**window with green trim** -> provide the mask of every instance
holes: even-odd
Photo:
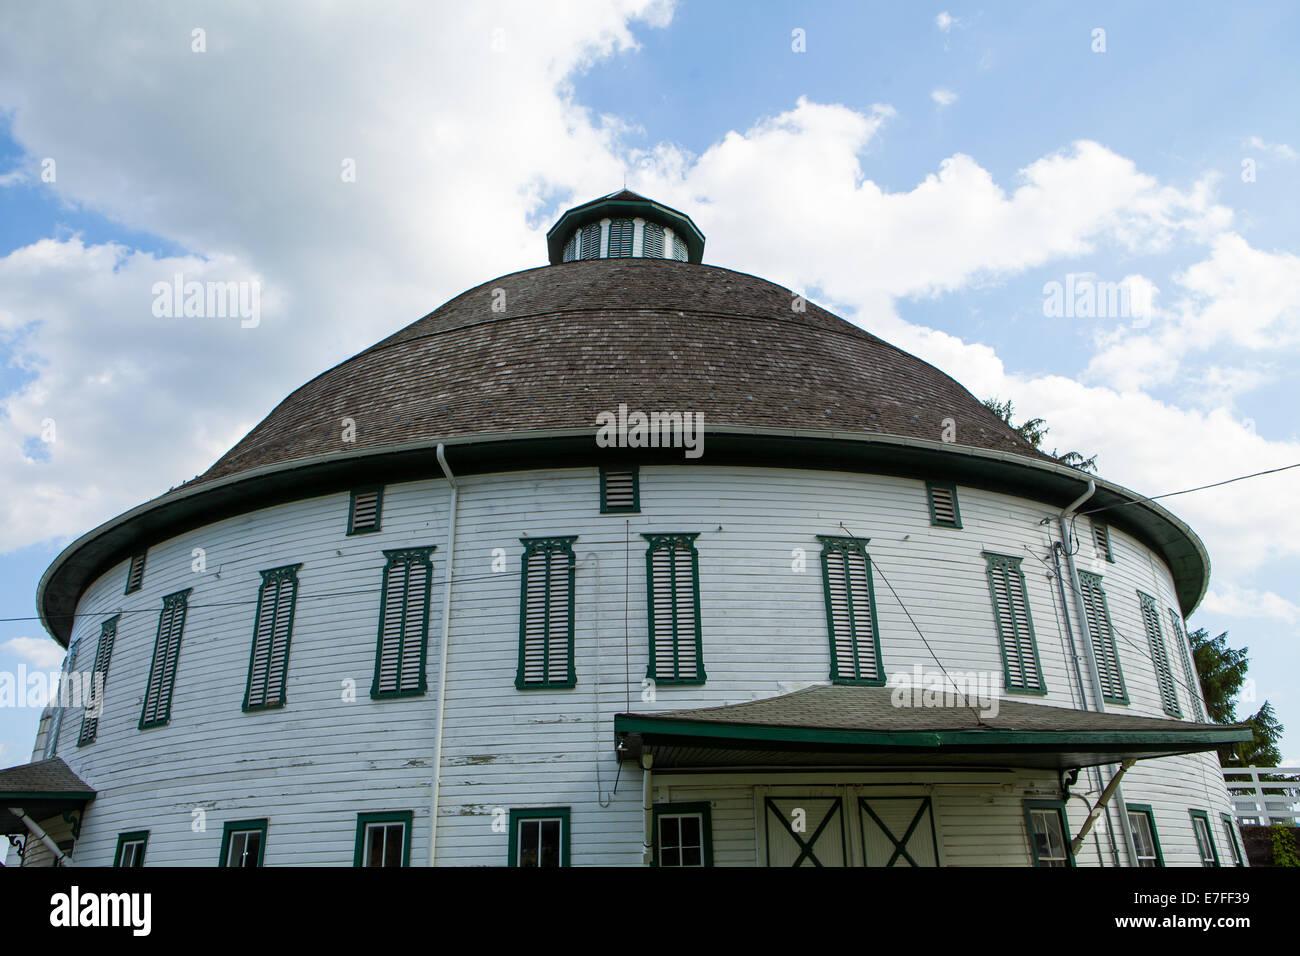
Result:
[[[1073,867],[1075,864],[1070,845],[1069,831],[1064,803],[1058,800],[1026,800],[1024,805],[1032,855],[1036,867]]]
[[[874,603],[874,591],[870,559],[865,547],[870,539],[817,535],[822,547],[821,557],[831,660],[830,678],[837,683],[883,686],[885,682]]]
[[[520,623],[519,650],[516,683],[518,689],[568,688],[576,685],[574,654],[575,562],[572,544],[577,536],[520,539],[524,547],[521,571]]]
[[[1117,652],[1117,644],[1110,618],[1105,594],[1101,586],[1102,576],[1089,572],[1079,572],[1080,588],[1083,595],[1087,626],[1094,653],[1104,701],[1126,705],[1129,701]]]
[[[1133,837],[1139,867],[1152,868],[1163,867],[1164,863],[1155,822],[1154,811],[1150,805],[1129,803],[1126,808],[1131,832]]]
[[[570,807],[559,808],[511,809],[509,821],[509,867],[562,867],[570,865],[569,847],[570,843]]]
[[[130,561],[124,594],[129,594],[141,590],[147,552],[142,552],[132,556]]]
[[[267,828],[267,819],[229,821],[224,825],[219,863],[220,867],[242,868],[263,867]]]
[[[1194,670],[1188,647],[1188,638],[1181,618],[1176,610],[1168,608],[1174,642],[1178,649],[1182,668],[1184,689],[1190,699],[1194,717],[1197,722],[1205,722],[1205,712],[1202,706],[1200,691],[1199,680]]]
[[[1142,617],[1156,676],[1159,691],[1164,712],[1173,717],[1178,718],[1182,716],[1177,696],[1175,683],[1170,666],[1160,623],[1158,609],[1155,599],[1139,590],[1138,594],[1140,602]]]
[[[1098,556],[1103,558],[1110,563],[1114,563],[1114,559],[1109,534],[1108,526],[1093,520],[1091,524],[1093,535],[1094,545]]]
[[[610,222],[607,258],[621,257],[631,257],[633,249],[634,225],[633,219],[614,219]]]
[[[1207,812],[1202,810],[1189,810],[1199,857],[1204,867],[1216,867],[1220,866],[1217,848],[1214,843]]]
[[[700,617],[698,558],[695,543],[698,533],[642,534],[648,543],[646,556],[647,572],[649,653],[648,677],[659,683],[696,684],[705,683],[706,677],[702,656],[702,633]]]
[[[187,607],[187,598],[192,589],[186,589],[164,597],[157,630],[154,650],[139,724],[140,730],[169,723],[172,698]]]
[[[601,235],[602,229],[600,223],[593,223],[582,227],[580,234],[580,241],[579,258],[584,260],[589,259],[599,258],[601,249]]]
[[[143,867],[149,832],[148,830],[126,832],[119,834],[113,865],[115,867]]]
[[[1221,822],[1223,826],[1225,835],[1225,841],[1228,845],[1233,858],[1233,866],[1244,866],[1245,862],[1241,846],[1239,841],[1233,816],[1227,813],[1220,813]]]
[[[664,231],[663,226],[657,223],[646,221],[643,226],[643,257],[664,258]]]
[[[282,707],[286,700],[287,670],[298,583],[297,574],[300,564],[261,571],[262,583],[259,590],[248,676],[243,709],[249,711]]]
[[[381,530],[383,487],[373,487],[351,491],[348,526],[347,535],[375,532]]]
[[[427,691],[426,652],[432,571],[431,555],[437,546],[423,548],[388,550],[383,552],[387,560],[383,573],[375,669],[370,696],[375,699],[420,695]]]
[[[1046,693],[1026,591],[1025,580],[1021,566],[1022,558],[985,552],[988,578],[996,625],[1004,666],[1004,680],[1006,689],[1041,694]]]
[[[89,699],[83,715],[83,719],[78,739],[78,745],[83,746],[91,743],[96,739],[99,719],[102,713],[107,676],[120,614],[103,622],[94,660]]]
[[[656,804],[653,808],[653,865],[659,867],[709,867],[713,865],[711,841],[711,808],[709,802]]]
[[[354,867],[405,867],[410,865],[411,838],[413,815],[411,811],[358,814],[354,859]]]
[[[637,466],[631,466],[607,468],[600,468],[600,510],[602,514],[639,513],[639,475]]]
[[[951,527],[959,529],[962,527],[955,484],[950,483],[936,482],[927,482],[926,485],[931,522],[935,526]]]

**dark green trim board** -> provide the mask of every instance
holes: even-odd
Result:
[[[257,832],[260,837],[258,845],[255,866],[260,867],[264,865],[268,822],[266,818],[226,822],[223,827],[220,856],[218,866],[224,868],[229,866],[228,857],[232,838],[235,834],[249,832]]]
[[[690,803],[662,803],[653,805],[652,822],[652,830],[653,852],[651,866],[656,867],[662,866],[660,841],[661,837],[660,820],[662,816],[685,816],[697,814],[701,817],[701,854],[703,867],[713,867],[711,823],[711,804],[705,801]]]
[[[382,576],[378,634],[371,694],[372,700],[423,695],[427,690],[426,662],[432,569],[431,555],[436,549],[436,545],[422,548],[383,550],[386,561]]]
[[[958,529],[962,528],[956,485],[951,482],[926,481],[926,489],[931,525]]]
[[[1163,709],[1166,714],[1176,718],[1182,718],[1181,710],[1161,628],[1159,611],[1154,598],[1138,590],[1140,609]]]
[[[350,494],[348,517],[347,536],[380,531],[382,526],[383,485],[353,489]],[[368,520],[363,517],[362,523],[357,521],[357,508],[359,496],[362,500],[363,509],[368,511],[371,497],[373,497],[373,518]]]
[[[1083,595],[1088,629],[1094,652],[1104,700],[1111,703],[1128,704],[1129,700],[1118,655],[1117,644],[1105,594],[1101,586],[1102,576],[1089,572],[1079,571],[1080,589]]]
[[[380,812],[358,813],[357,818],[353,867],[363,867],[365,855],[365,835],[368,824],[383,824],[400,823],[404,825],[404,835],[401,867],[409,867],[413,825],[413,811],[394,811],[392,812]]]
[[[1071,847],[1072,838],[1065,805],[1062,800],[1024,800],[1024,813],[1031,856],[1035,867],[1044,866],[1038,855],[1033,818],[1033,810],[1055,810],[1059,818],[1064,849],[1069,867],[1075,867],[1076,863]]]
[[[262,580],[258,593],[245,693],[242,708],[246,712],[284,707],[287,699],[287,675],[298,586],[297,571],[302,567],[301,563],[260,572]]]
[[[164,597],[155,642],[139,725],[139,729],[165,725],[169,722],[172,698],[187,608],[187,598],[193,589],[186,589]]]
[[[642,533],[646,540],[647,610],[649,649],[647,677],[663,684],[704,684],[706,679],[702,648],[698,554],[694,543],[699,533]],[[680,578],[681,563],[686,561],[690,564],[690,593],[684,595]],[[671,653],[663,656],[670,669],[666,673],[660,666],[661,644],[671,640]],[[670,610],[670,619],[666,621],[656,614],[656,604],[665,603]],[[658,587],[668,588],[667,600],[662,602],[657,592]],[[693,661],[683,656],[691,652],[693,647]],[[683,620],[689,616],[693,621]]]
[[[1126,808],[1129,814],[1141,814],[1146,818],[1151,831],[1153,845],[1158,868],[1165,866],[1156,823],[1154,810],[1152,806],[1148,804],[1127,803]]]
[[[97,737],[99,719],[102,714],[107,677],[120,614],[110,618],[101,625],[101,633],[97,644],[92,676],[90,705],[83,711],[83,721],[78,737],[78,746],[84,746],[93,742]]]
[[[1198,858],[1202,861],[1202,865],[1208,867],[1220,867],[1221,863],[1213,835],[1211,823],[1207,812],[1203,810],[1189,809],[1189,813],[1192,823],[1194,842],[1198,850]],[[1200,838],[1196,828],[1196,820],[1201,820],[1205,825],[1205,833],[1213,860],[1213,863],[1207,861],[1200,844]]]
[[[528,820],[547,820],[556,819],[560,821],[560,835],[558,845],[558,866],[565,867],[570,866],[570,807],[552,807],[550,808],[514,808],[510,810],[509,821],[508,856],[508,867],[519,867],[518,857],[519,849],[518,839],[519,823]]]
[[[127,844],[138,842],[142,844],[139,855],[132,866],[139,867],[143,866],[150,831],[146,830],[119,833],[112,867],[123,867],[123,852]]]
[[[576,685],[574,638],[575,628],[575,557],[572,544],[578,536],[521,539],[524,550],[521,560],[518,661],[515,687],[520,690],[571,688]],[[556,610],[562,612],[561,631],[555,634]],[[560,666],[562,674],[555,674],[556,656],[563,656]]]
[[[131,556],[128,568],[128,574],[124,594],[129,594],[141,590],[147,552],[142,552]]]
[[[1233,865],[1238,866],[1244,866],[1245,864],[1242,848],[1237,836],[1235,820],[1231,814],[1220,812],[1220,818],[1226,830],[1227,841],[1233,857]]]
[[[627,514],[640,512],[639,483],[639,467],[634,464],[622,466],[603,466],[599,469],[600,475],[600,514]],[[611,476],[615,482],[615,496],[620,500],[610,504],[609,483]],[[623,500],[630,495],[630,502]]]
[[[816,535],[822,544],[821,561],[828,636],[830,644],[830,679],[835,683],[882,687],[887,679],[883,663],[876,615],[871,561],[866,546],[870,539]],[[849,668],[842,668],[841,663],[847,663]]]
[[[1004,687],[1008,690],[1043,695],[1047,693],[1040,662],[1020,557],[984,552],[986,571],[998,640],[1004,666]]]

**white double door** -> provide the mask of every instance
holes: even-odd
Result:
[[[924,793],[879,792],[880,788],[846,786],[842,787],[781,787],[759,788],[755,794],[760,816],[759,863],[770,866],[899,866],[933,867],[939,865],[937,831],[931,797]]]

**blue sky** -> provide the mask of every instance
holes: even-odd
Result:
[[[781,281],[946,370],[979,396],[1000,395],[1052,425],[1047,445],[1099,453],[1101,475],[1153,495],[1300,460],[1295,408],[1300,407],[1300,186],[1300,13],[1293,4],[1066,4],[1004,5],[652,3],[628,0],[536,10],[524,5],[315,8],[128,4],[112,15],[57,3],[0,11],[0,486],[0,618],[31,616],[38,577],[64,544],[104,520],[202,471],[296,385],[485,278],[544,262],[543,234],[561,209],[628,184],[689,212],[708,236],[707,261]],[[1250,647],[1256,700],[1271,699],[1290,730],[1284,752],[1297,758],[1300,523],[1295,472],[1165,502],[1204,536],[1215,566],[1210,594],[1191,622]],[[219,278],[257,277],[266,287],[262,327],[157,328],[141,304],[151,283],[181,270]],[[1074,276],[1155,288],[1151,319],[1045,317],[1044,285]],[[0,622],[0,671],[53,659],[37,621]],[[0,708],[0,766],[27,760],[38,712]],[[357,159],[358,183],[338,184],[343,157]],[[38,440],[44,418],[58,422],[58,441]],[[40,180],[45,157],[57,160],[55,183]],[[194,28],[205,30],[205,51],[192,50]]]

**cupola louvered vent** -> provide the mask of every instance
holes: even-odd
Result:
[[[686,243],[678,237],[674,235],[673,240],[673,258],[680,261],[688,261],[688,249]]]
[[[927,491],[932,525],[956,528],[962,528],[955,486],[951,484],[927,482]]]
[[[636,466],[625,468],[601,469],[600,475],[601,485],[601,513],[639,513],[639,478]]]
[[[643,228],[643,257],[662,258],[664,254],[664,228],[660,224],[647,221]]]
[[[351,495],[348,529],[348,535],[377,531],[381,529],[382,487],[355,491]]]
[[[129,594],[141,589],[145,565],[145,553],[140,553],[131,558],[126,586],[124,593]]]
[[[634,224],[631,219],[615,219],[610,223],[609,234],[608,257],[631,257],[633,249]]]
[[[601,235],[601,227],[599,223],[594,223],[586,226],[581,230],[580,245],[580,251],[579,255],[581,259],[594,259],[600,257]]]

